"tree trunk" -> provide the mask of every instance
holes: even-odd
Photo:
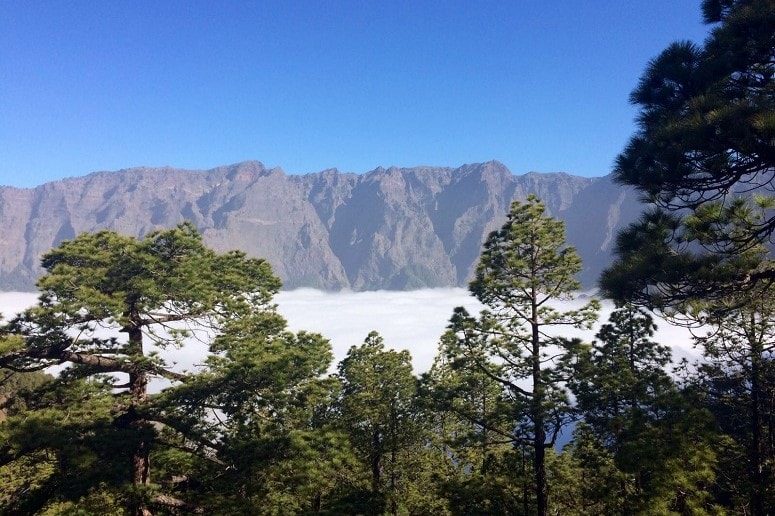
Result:
[[[482,450],[481,448],[482,459],[480,471],[482,475],[486,475],[488,467],[488,429],[486,425],[482,427]],[[482,399],[482,420],[487,421],[487,392],[483,390]]]
[[[132,426],[136,428],[140,433],[141,437],[133,454],[132,459],[132,480],[134,485],[144,485],[150,483],[149,443],[141,436],[145,431],[148,424],[145,420],[139,417],[135,417]],[[130,376],[130,393],[132,401],[132,405],[130,409],[136,416],[138,405],[145,400],[147,388],[147,377],[145,373],[132,373]]]
[[[534,463],[535,486],[537,505],[537,515],[542,516],[547,516],[547,506],[548,498],[545,467],[545,439],[544,422],[542,412],[540,405],[540,398],[533,401],[534,425],[534,440],[533,445],[535,458]]]
[[[391,451],[391,473],[390,477],[391,491],[391,515],[395,516],[397,515],[396,486],[395,464],[396,462],[396,450],[394,445]]]
[[[133,371],[129,376],[129,389],[131,404],[129,410],[134,419],[132,425],[138,432],[139,440],[131,458],[131,475],[133,486],[144,486],[150,483],[150,444],[145,437],[148,426],[148,422],[139,416],[139,408],[147,399],[148,376],[144,371]],[[128,351],[131,357],[139,357],[143,355],[143,338],[141,328],[137,326],[133,326],[128,329],[129,340]],[[153,514],[146,505],[142,504],[136,509],[136,515],[147,516]]]
[[[540,358],[540,337],[538,319],[538,309],[535,292],[532,303],[532,319],[531,323],[532,333],[532,369],[533,393],[531,410],[534,427],[534,437],[533,441],[534,455],[534,469],[537,506],[537,515],[546,516],[548,495],[547,491],[545,465],[545,445],[546,437],[544,427],[543,407],[544,395],[544,387],[541,375]]]
[[[761,404],[762,398],[761,385],[762,348],[760,342],[754,337],[751,343],[751,416],[750,420],[752,441],[750,447],[750,455],[753,487],[751,495],[752,516],[765,516],[764,501],[764,493],[766,488],[764,480],[764,466],[762,457],[761,414]],[[751,323],[755,324],[754,314]]]
[[[391,405],[391,456],[390,479],[390,487],[391,491],[390,495],[391,501],[391,515],[396,516],[397,514],[397,508],[396,477],[397,441],[397,430],[398,424],[395,406],[395,399],[393,399]]]
[[[523,513],[526,516],[530,513],[529,506],[529,489],[528,478],[526,463],[525,452],[525,448],[521,446],[521,455],[522,459],[521,464],[521,468],[523,483],[523,491],[522,495]]]
[[[320,513],[321,512],[322,502],[322,494],[318,491],[315,495],[313,499],[312,506],[312,512],[316,514]]]
[[[380,492],[381,476],[381,446],[379,428],[374,428],[372,436],[371,466],[372,476],[372,493],[375,495]]]

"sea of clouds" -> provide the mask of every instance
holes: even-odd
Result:
[[[421,373],[429,370],[437,351],[438,341],[455,307],[464,306],[470,313],[477,313],[483,306],[463,288],[445,288],[408,291],[328,292],[310,289],[300,289],[280,292],[275,298],[279,311],[287,318],[291,331],[304,330],[318,332],[331,340],[336,363],[344,357],[351,346],[360,344],[372,329],[383,335],[387,347],[409,350],[412,354],[415,371]],[[693,347],[689,330],[674,326],[657,318],[658,330],[653,340],[671,347],[674,359],[688,358],[692,362],[699,358],[699,351]],[[203,341],[192,339],[181,349],[165,349],[161,355],[178,370],[193,370],[201,365],[207,349]],[[0,292],[0,313],[7,317],[35,304],[37,297],[36,293]],[[599,321],[593,331],[559,329],[555,334],[592,340],[596,331],[614,308],[612,302],[604,301]],[[556,308],[571,308],[580,306],[588,300],[588,294],[582,294],[574,301],[555,303]]]

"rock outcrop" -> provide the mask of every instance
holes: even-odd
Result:
[[[641,209],[634,192],[614,184],[608,177],[587,178],[558,173],[513,175],[503,164],[494,161],[452,168],[426,167],[377,169],[364,174],[341,173],[334,169],[306,175],[288,175],[279,169],[268,169],[258,162],[246,162],[205,171],[193,171],[168,168],[135,168],[51,182],[32,189],[0,187],[0,290],[31,290],[40,271],[39,262],[43,252],[81,232],[107,228],[137,236],[189,220],[200,228],[208,244],[221,251],[236,248],[269,259],[287,288],[310,287],[325,289],[402,289],[465,285],[470,278],[484,238],[502,223],[511,201],[535,193],[546,203],[549,213],[566,221],[569,242],[577,247],[585,264],[581,279],[586,286],[593,286],[602,268],[608,264],[616,232],[635,218]]]

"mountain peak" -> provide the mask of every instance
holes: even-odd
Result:
[[[461,286],[467,283],[487,234],[503,222],[511,201],[535,192],[544,201],[550,213],[567,221],[569,242],[577,247],[586,264],[582,279],[588,286],[607,262],[615,230],[634,219],[639,209],[635,196],[605,178],[595,181],[562,174],[514,176],[499,160],[456,167],[378,167],[366,174],[351,174],[332,169],[305,175],[287,175],[279,168],[268,168],[260,161],[246,161],[207,170],[138,167],[48,183],[36,189],[0,188],[0,240],[7,244],[0,247],[0,289],[31,289],[40,272],[40,256],[51,248],[81,232],[109,229],[136,236],[191,220],[202,232],[207,243],[220,251],[240,249],[252,256],[267,258],[287,287],[350,288],[355,290]]]

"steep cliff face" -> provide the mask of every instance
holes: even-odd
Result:
[[[31,289],[39,272],[39,258],[45,251],[78,233],[106,228],[137,236],[188,220],[199,226],[208,244],[219,250],[237,248],[268,259],[289,288],[306,286],[327,289],[396,289],[464,285],[471,275],[485,235],[502,224],[511,201],[535,192],[546,204],[551,214],[567,222],[569,241],[578,248],[586,266],[581,278],[587,286],[593,285],[601,269],[608,263],[616,231],[634,219],[640,208],[633,193],[611,183],[608,178],[581,178],[562,173],[513,175],[506,167],[496,161],[453,168],[427,167],[377,169],[364,174],[347,174],[332,170],[306,175],[286,175],[279,169],[268,169],[258,162],[246,162],[205,171],[191,171],[167,168],[136,168],[52,182],[33,189],[0,187],[0,290]]]

